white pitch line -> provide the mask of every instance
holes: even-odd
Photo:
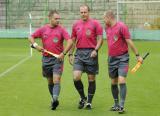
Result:
[[[16,64],[11,67],[2,73],[0,74],[0,78],[7,74],[9,72],[16,68],[16,67],[20,65],[26,61],[30,58],[32,57],[30,56],[20,61]]]

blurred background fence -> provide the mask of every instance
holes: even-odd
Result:
[[[32,17],[31,21],[33,30],[47,23],[48,21],[47,14],[48,16],[48,11],[52,9],[55,9],[59,11],[62,19],[61,22],[68,30],[70,33],[71,31],[72,23],[76,20],[80,18],[79,15],[79,6],[82,4],[88,4],[91,9],[90,15],[94,18],[99,20],[103,26],[104,24],[103,19],[103,15],[106,10],[110,9],[114,10],[117,15],[118,19],[123,21],[124,22],[128,25],[132,35],[133,40],[134,39],[156,40],[160,40],[160,1],[155,1],[149,0],[145,2],[141,3],[139,2],[141,1],[127,0],[73,0],[0,0],[0,38],[24,38],[28,37],[29,33],[29,24],[30,22],[29,17],[29,13],[31,13]]]

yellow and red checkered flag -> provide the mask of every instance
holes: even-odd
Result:
[[[131,70],[131,73],[135,73],[140,67],[142,64],[142,62],[138,62]],[[149,54],[149,52],[145,54],[143,58],[144,61],[145,59]]]

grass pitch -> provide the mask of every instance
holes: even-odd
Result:
[[[99,63],[100,67],[99,74],[97,77],[97,87],[95,96],[93,100],[93,108],[91,111],[83,110],[85,109],[79,110],[77,109],[77,105],[79,97],[73,85],[72,72],[72,68],[68,62],[68,57],[66,56],[65,60],[64,71],[61,83],[60,104],[56,111],[50,111],[50,103],[51,99],[48,91],[46,78],[45,80],[41,74],[41,54],[36,51],[33,52],[33,56],[29,58],[30,47],[29,49],[28,45],[28,41],[25,39],[0,39],[0,75],[3,74],[0,78],[0,116],[76,116],[117,116],[119,113],[109,111],[110,105],[111,107],[113,103],[112,96],[110,90],[110,81],[108,76],[107,63],[107,49],[106,42],[104,42],[103,46],[99,52]],[[160,68],[160,41],[135,41],[135,45],[139,50],[140,54],[144,54],[149,51],[150,54],[141,67],[135,74],[128,73],[127,82],[127,90],[128,90],[125,107],[127,112],[123,115],[130,116],[158,116],[160,113],[159,109],[160,107],[159,101],[160,95],[160,80],[158,75]],[[135,57],[131,51],[130,53],[130,68],[132,68],[136,63]],[[82,80],[83,79],[86,92],[87,92],[87,79],[86,74],[83,74]],[[26,61],[20,63],[24,58],[28,58]],[[10,67],[14,67],[10,71],[6,72]]]

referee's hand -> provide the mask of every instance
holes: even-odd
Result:
[[[143,58],[141,56],[137,56],[136,58],[138,63],[139,62],[143,63]]]
[[[73,55],[69,55],[69,62],[72,66],[74,61],[74,56]]]
[[[93,57],[93,58],[97,56],[97,51],[95,50],[94,49],[91,53],[91,57]]]
[[[59,60],[62,61],[64,60],[64,54],[62,52],[58,57]]]

